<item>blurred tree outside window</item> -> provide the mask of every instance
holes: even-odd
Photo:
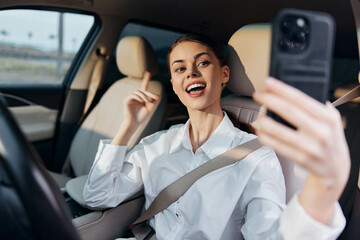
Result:
[[[14,9],[0,11],[0,85],[35,84],[51,84],[58,85],[62,83],[65,75],[70,67],[71,63],[94,23],[94,17],[89,15],[69,13],[62,13],[54,11],[32,10],[27,10]]]

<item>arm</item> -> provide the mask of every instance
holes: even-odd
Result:
[[[253,95],[254,99],[289,122],[297,128],[296,131],[276,122],[267,116],[261,118],[258,123],[259,129],[257,133],[261,142],[271,147],[278,153],[282,155],[307,169],[309,174],[303,187],[299,195],[299,202],[306,212],[314,219],[326,225],[330,220],[337,202],[346,184],[349,175],[350,165],[350,158],[346,142],[343,131],[340,115],[336,109],[329,103],[323,105],[300,91],[272,78],[268,78],[266,82],[266,91],[262,92],[258,92]]]
[[[126,146],[129,140],[137,128],[149,115],[154,109],[160,97],[147,91],[151,76],[149,72],[145,72],[143,82],[141,89],[136,91],[125,100],[124,105],[125,117],[112,141],[106,140],[101,141],[92,167],[89,174],[84,190],[83,194],[85,202],[90,206],[95,207],[115,207],[128,197],[140,190],[142,183],[142,179],[140,165],[140,159],[144,160],[146,157],[141,144],[135,147],[133,151],[126,155],[127,148]]]
[[[125,100],[124,105],[124,115],[125,117],[111,143],[111,144],[125,146],[128,142],[133,134],[142,122],[146,120],[150,114],[154,111],[156,104],[160,98],[159,96],[148,91],[148,87],[151,79],[151,72],[145,72],[142,84],[141,89],[136,91]]]
[[[324,224],[314,219],[307,213],[299,202],[298,193],[294,196],[287,206],[285,206],[285,185],[281,167],[274,153],[270,154],[266,154],[263,159],[256,167],[247,183],[239,201],[240,215],[245,215],[245,221],[241,228],[244,239],[290,239],[294,240],[311,239],[335,239],[340,233],[344,225],[344,220],[342,213],[338,204],[335,205],[335,210],[329,222]]]
[[[142,186],[142,175],[140,167],[140,159],[144,159],[143,148],[141,144],[137,145],[134,150],[126,154],[127,148],[126,146],[121,146],[111,145],[109,140],[101,140],[99,146],[94,162],[87,179],[83,193],[84,199],[87,205],[92,207],[103,208],[115,207],[126,199],[140,190]]]

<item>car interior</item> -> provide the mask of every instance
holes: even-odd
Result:
[[[282,0],[270,1],[211,1],[120,0],[32,1],[17,0],[13,1],[0,1],[0,23],[8,19],[0,29],[0,219],[0,239],[111,239],[128,236],[127,226],[141,214],[145,199],[141,191],[111,210],[87,207],[81,193],[93,162],[100,139],[112,139],[123,118],[122,104],[126,97],[141,86],[144,70],[152,72],[152,80],[149,87],[150,91],[160,95],[161,99],[151,117],[139,127],[127,146],[129,150],[145,136],[179,123],[186,123],[188,116],[186,110],[172,90],[167,63],[167,53],[173,41],[183,33],[207,34],[217,40],[224,49],[227,64],[231,71],[230,80],[222,92],[222,108],[242,123],[251,123],[256,130],[256,120],[259,115],[266,114],[266,110],[251,99],[253,91],[263,89],[265,78],[269,73],[271,42],[271,22],[276,12],[284,8],[295,8],[329,13],[336,20],[336,34],[332,74],[329,92],[329,100],[334,101],[359,84],[359,63],[358,32],[360,28],[360,4],[356,1],[295,0],[290,2]],[[339,201],[347,220],[351,219],[358,184],[360,157],[358,145],[360,138],[360,98],[338,107],[342,116],[346,138],[349,146],[352,162],[349,181]],[[41,20],[51,22],[51,18],[41,13],[54,14],[54,22],[59,32],[46,34],[46,42],[35,42],[38,32],[26,29],[23,42],[17,40],[17,32],[10,29],[12,17],[21,18],[31,17],[30,24]],[[287,201],[300,189],[306,176],[306,170],[279,156],[285,177]],[[68,29],[76,29],[71,38]],[[40,32],[47,31],[45,22]]]
[[[109,88],[89,114],[84,118],[72,141],[68,155],[69,167],[72,170],[75,177],[82,176],[88,174],[91,168],[100,139],[109,139],[113,138],[123,117],[122,105],[126,97],[141,86],[143,74],[146,69],[155,75],[158,68],[158,64],[153,50],[149,43],[143,38],[135,36],[122,38],[117,47],[116,60],[119,70],[126,77],[118,80]],[[149,90],[161,96],[163,100],[158,103],[155,111],[149,119],[138,128],[136,133],[132,137],[128,145],[129,150],[143,137],[160,130],[164,126],[166,96],[161,84],[157,81],[151,81],[149,85]],[[65,183],[71,178],[64,173],[60,174],[51,171],[52,175],[60,187],[65,187]]]

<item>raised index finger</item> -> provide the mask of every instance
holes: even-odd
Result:
[[[147,91],[148,89],[149,84],[151,79],[151,73],[149,71],[145,71],[143,78],[142,84],[141,86],[141,90],[143,91]]]

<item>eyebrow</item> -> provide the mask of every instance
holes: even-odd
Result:
[[[205,52],[201,52],[201,53],[196,54],[194,57],[195,60],[202,56],[203,55],[209,55],[209,54]],[[180,63],[185,61],[181,59],[173,61],[171,65],[174,65],[176,63]]]

